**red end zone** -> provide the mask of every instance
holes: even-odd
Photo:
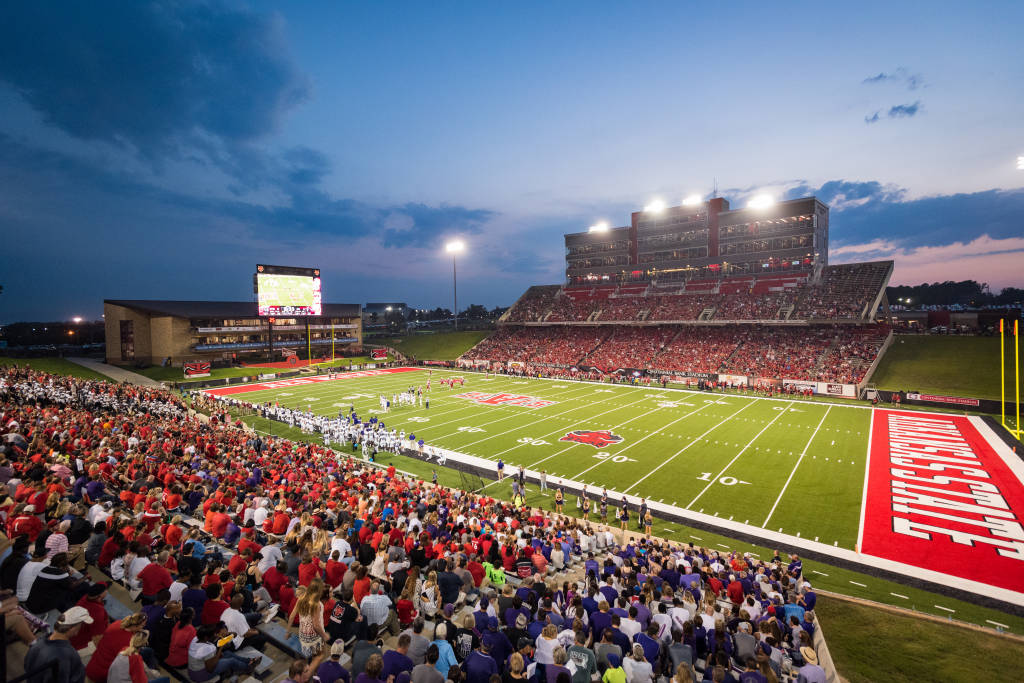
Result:
[[[289,379],[252,384],[233,386],[203,390],[209,394],[219,396],[290,387],[309,385],[341,380],[417,371],[420,368],[402,367],[349,372],[330,376],[326,375]]]
[[[873,417],[860,546],[862,553],[1024,593],[1024,531],[1019,520],[1024,512],[1024,486],[1018,476],[967,416],[876,409]]]

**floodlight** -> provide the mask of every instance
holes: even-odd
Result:
[[[1024,156],[1018,156],[1017,159],[1017,170],[1024,170]]]
[[[655,199],[644,207],[644,213],[653,213],[655,214],[663,212],[665,210],[666,206],[664,201],[660,199]]]
[[[601,221],[589,227],[588,232],[606,232],[609,230],[609,226],[607,222]]]
[[[72,321],[77,324],[82,322],[82,317],[78,316],[76,316],[72,318]]]
[[[755,196],[748,201],[748,208],[759,209],[768,207],[774,204],[775,200],[772,196],[765,194],[761,194]]]
[[[465,245],[463,241],[459,240],[454,240],[446,244],[446,251],[449,253],[456,253],[464,251]]]
[[[682,204],[685,206],[693,206],[701,204],[703,201],[702,196],[698,194],[692,194],[683,199]]]

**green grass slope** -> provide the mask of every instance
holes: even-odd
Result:
[[[470,331],[449,332],[430,334],[412,334],[408,337],[396,338],[387,338],[384,342],[405,354],[420,360],[454,360],[492,333],[488,330],[468,330]]]
[[[932,335],[898,335],[880,363],[872,379],[879,389],[919,391],[925,393],[971,397],[999,400],[1000,394],[999,337],[983,337]],[[1008,381],[1012,381],[1012,349],[1007,351]],[[1012,337],[1007,337],[1007,346],[1012,345]]]
[[[0,366],[6,366],[17,365],[21,367],[28,366],[36,370],[59,375],[68,375],[84,379],[95,380],[105,380],[110,381],[108,377],[62,358],[18,358],[0,357]]]

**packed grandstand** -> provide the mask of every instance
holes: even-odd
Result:
[[[461,357],[462,363],[500,367],[513,363],[547,369],[572,369],[610,373],[622,370],[682,376],[727,375],[750,385],[784,379],[859,385],[891,335],[888,325],[873,323],[894,265],[889,261],[827,266],[818,271],[690,280],[663,284],[654,279],[648,282],[530,287],[502,318],[500,329]]]
[[[171,392],[56,376],[12,366],[0,373],[0,477],[7,490],[0,503],[6,537],[0,557],[0,580],[8,637],[26,644],[25,669],[45,668],[41,680],[108,683],[178,680],[198,682],[269,675],[264,651],[287,657],[287,680],[360,683],[524,681],[575,682],[669,679],[677,683],[705,680],[825,680],[813,591],[796,556],[761,557],[617,532],[567,516],[429,484],[337,453],[326,447],[258,435],[224,413],[201,416]]]

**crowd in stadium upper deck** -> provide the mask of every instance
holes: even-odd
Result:
[[[0,485],[0,511],[6,535],[0,550],[0,586],[8,636],[29,645],[24,667],[56,666],[60,682],[133,683],[162,680],[159,667],[196,683],[245,675],[255,668],[259,651],[274,647],[295,655],[287,680],[360,683],[545,681],[550,683],[694,681],[774,681],[786,679],[790,661],[801,681],[825,681],[813,644],[815,593],[803,578],[799,557],[760,558],[625,534],[622,538],[585,521],[424,483],[344,457],[325,447],[257,436],[221,414],[202,420],[171,394],[9,368],[0,373]],[[279,645],[272,623],[298,633],[298,646]],[[115,581],[138,594],[138,602],[113,597]],[[128,601],[120,619],[111,619],[109,601]]]
[[[787,327],[735,326],[697,326],[503,327],[462,356],[466,362],[484,360],[500,363],[512,361],[530,364],[597,367],[606,373],[620,368],[681,373],[726,373],[760,378],[793,379],[848,383],[859,383],[884,343],[890,329],[885,326],[813,326]]]
[[[508,312],[506,322],[537,322],[636,321],[696,321],[706,309],[711,309],[709,320],[863,320],[884,285],[890,262],[867,263],[830,266],[823,269],[820,281],[811,283],[796,275],[786,287],[774,272],[763,277],[748,276],[684,283],[668,288],[631,283],[619,287],[606,283],[592,287],[581,285],[563,289],[557,286],[536,286],[529,289]]]

